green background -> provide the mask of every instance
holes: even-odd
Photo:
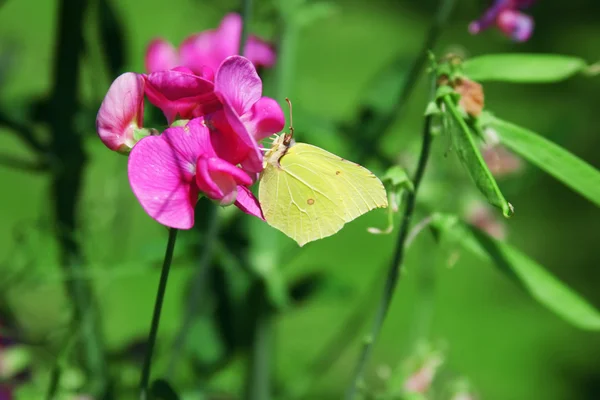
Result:
[[[446,398],[443,386],[465,376],[482,399],[594,399],[600,391],[600,340],[597,334],[577,330],[529,298],[494,268],[465,253],[449,266],[450,251],[438,251],[429,236],[423,233],[409,249],[403,275],[368,371],[368,384],[373,389],[384,387],[382,376],[415,352],[415,340],[429,323],[425,313],[432,312],[430,338],[446,351],[438,398]],[[338,234],[299,249],[281,234],[261,228],[237,211],[222,210],[258,248],[279,253],[278,268],[289,284],[312,273],[324,278],[312,297],[276,314],[271,339],[275,398],[286,399],[290,389],[305,387],[304,399],[339,399],[350,380],[362,338],[369,326],[395,236],[368,235],[366,227],[385,225],[385,212],[376,210],[348,225]],[[117,384],[116,398],[134,398],[141,358],[123,356],[133,343],[146,339],[167,232],[145,214],[130,191],[126,173],[126,158],[108,151],[96,137],[93,124],[97,108],[111,81],[97,33],[96,2],[91,2],[85,24],[86,51],[80,83],[80,101],[84,110],[76,119],[89,156],[79,214],[87,268],[102,313],[105,338]],[[287,96],[294,102],[296,137],[350,159],[357,154],[356,142],[337,127],[356,123],[356,110],[374,84],[388,86],[377,73],[401,55],[408,65],[420,49],[437,2],[385,1],[331,1],[332,12],[303,28],[296,45]],[[70,301],[65,295],[53,232],[47,174],[24,172],[0,166],[2,193],[0,201],[0,301],[13,314],[22,337],[53,344],[31,347],[35,355],[32,379],[21,398],[42,398],[51,364],[68,329]],[[502,179],[499,184],[517,212],[506,222],[508,240],[600,308],[599,232],[600,214],[594,205],[530,165],[519,176]],[[600,139],[597,78],[576,77],[566,82],[548,85],[485,84],[486,108],[503,118],[542,134],[598,168]],[[436,55],[453,52],[467,57],[498,52],[547,52],[578,56],[592,62],[598,61],[600,3],[589,0],[562,2],[541,1],[530,11],[537,21],[532,40],[523,44],[512,43],[493,28],[477,36],[468,35],[467,24],[481,14],[486,2],[459,1],[436,47]],[[57,1],[8,0],[0,8],[0,101],[4,112],[26,119],[34,101],[50,93],[55,43]],[[143,72],[145,45],[159,35],[177,44],[190,34],[217,26],[224,13],[240,8],[236,1],[112,1],[123,29],[127,71]],[[191,365],[210,364],[222,357],[224,344],[214,323],[215,301],[207,282],[198,317],[171,383],[183,394],[197,390],[208,393],[227,393],[237,399],[243,391],[247,352],[243,345],[209,375]],[[181,233],[164,306],[153,376],[165,374],[172,341],[180,324],[191,277],[198,262],[198,235],[193,231]],[[460,214],[474,193],[467,175],[461,170],[446,138],[436,139],[431,167],[426,174],[421,198],[439,209]],[[423,73],[408,106],[376,146],[386,155],[402,159],[412,169],[417,157],[427,89]],[[232,320],[244,319],[241,297],[249,275],[233,263],[227,275],[233,303]],[[269,2],[256,0],[251,31],[269,39],[277,35]],[[0,152],[33,158],[11,131],[0,127]],[[347,345],[331,367],[321,371],[313,363],[330,350],[331,340],[341,334]],[[420,269],[435,265],[435,285],[430,308],[418,278]],[[369,312],[352,331],[344,324],[359,309]],[[275,74],[264,70],[266,95],[275,96]],[[379,175],[385,166],[371,157],[367,164]],[[215,259],[228,265],[227,247]],[[48,127],[35,123],[43,138]],[[250,336],[242,327],[236,334]]]

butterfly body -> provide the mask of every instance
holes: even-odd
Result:
[[[296,241],[301,246],[309,242],[335,234],[348,222],[373,209],[387,207],[387,196],[382,183],[377,177],[364,167],[335,155],[315,146],[303,143],[290,143],[289,135],[281,135],[276,138],[272,147],[265,155],[265,168],[262,174],[259,190],[259,198],[266,221]]]

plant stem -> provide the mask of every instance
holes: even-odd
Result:
[[[184,318],[179,331],[175,339],[167,371],[167,377],[172,377],[175,372],[175,368],[179,360],[180,355],[186,341],[187,334],[191,328],[203,295],[207,273],[212,260],[217,240],[219,229],[219,215],[217,206],[211,202],[207,201],[208,207],[208,221],[205,229],[204,242],[196,274],[193,278],[193,285],[187,301],[187,305]]]
[[[162,307],[168,279],[171,264],[178,230],[173,228],[169,228],[169,235],[158,288],[148,340],[148,346],[145,357],[140,384],[140,396],[141,400],[145,400],[149,399],[148,390],[151,368],[152,357],[157,335]]]
[[[252,346],[250,350],[250,362],[249,375],[247,380],[246,397],[247,400],[269,400],[271,397],[271,389],[270,376],[272,337],[273,331],[272,326],[273,312],[268,301],[266,283],[260,278],[261,280],[256,283],[254,288],[253,299],[255,314],[252,342]]]
[[[423,177],[430,153],[432,138],[431,131],[432,115],[427,115],[424,124],[422,145],[417,167],[413,180],[414,190],[408,194],[403,214],[402,221],[396,243],[394,255],[389,267],[385,284],[372,329],[370,333],[365,339],[364,343],[355,372],[354,377],[346,395],[346,399],[350,400],[354,398],[358,387],[362,381],[367,362],[372,352],[374,344],[380,332],[391,302],[398,279],[404,256],[405,242],[409,232],[410,224],[416,203],[416,198],[421,181]],[[435,94],[435,81],[432,85],[431,101]]]
[[[249,36],[249,26],[251,18],[252,12],[252,0],[242,0],[242,29],[239,48],[239,54],[244,56],[244,51],[248,36]]]
[[[385,159],[385,158],[377,148],[377,145],[390,127],[398,117],[402,114],[418,80],[419,76],[425,65],[428,59],[428,51],[434,48],[455,4],[455,0],[439,0],[437,9],[422,46],[417,56],[412,62],[398,97],[392,108],[384,114],[368,105],[363,106],[357,110],[357,114],[361,116],[355,127],[356,134],[352,137],[360,137],[363,144],[360,158],[370,154]],[[393,61],[391,65],[402,65],[403,57]],[[378,74],[375,79],[381,79]]]
[[[84,279],[77,277],[85,267],[84,255],[78,239],[78,209],[87,157],[83,142],[84,136],[75,130],[75,118],[80,108],[78,102],[78,86],[82,54],[84,47],[83,30],[87,0],[60,0],[59,5],[58,28],[53,70],[53,85],[48,103],[47,118],[51,133],[48,158],[52,168],[51,189],[53,201],[57,241],[60,247],[60,261],[66,275],[66,287],[73,304],[73,322],[81,326],[80,344],[85,370],[91,383],[87,389],[90,393],[99,398],[105,396],[108,385],[108,373],[99,318],[92,285]]]

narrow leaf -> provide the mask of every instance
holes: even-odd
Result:
[[[549,54],[512,54],[500,54],[486,55],[469,59],[463,63],[464,74],[474,81],[501,81],[521,83],[544,83],[561,81],[581,72],[587,67],[586,61],[577,57]]]
[[[447,110],[446,114],[449,131],[453,145],[463,165],[467,170],[480,191],[487,199],[489,203],[501,209],[505,217],[510,217],[513,213],[513,208],[511,204],[507,202],[499,188],[497,183],[482,157],[469,128],[460,113],[455,103],[449,95],[445,95],[442,100]]]
[[[600,206],[600,171],[556,144],[531,131],[513,124],[494,117],[487,114],[485,125],[494,129],[504,145],[565,184],[598,206]]]
[[[473,226],[460,222],[456,216],[439,214],[435,214],[431,225],[447,238],[460,244],[465,248],[481,258],[491,262],[503,273],[516,283],[540,303],[576,327],[588,330],[600,330],[600,312],[587,302],[575,292],[547,271],[540,265],[513,247],[507,244],[494,239]]]
[[[407,172],[401,167],[397,165],[393,165],[395,166],[390,167],[381,178],[382,182],[385,184],[389,184],[391,189],[396,190],[401,189],[414,190],[413,184],[408,176]]]

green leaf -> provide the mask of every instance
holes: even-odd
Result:
[[[411,191],[415,189],[405,170],[401,166],[395,165],[390,167],[381,178],[383,183],[389,183],[394,190],[399,189],[407,189]]]
[[[169,382],[163,379],[157,379],[152,383],[151,388],[151,400],[180,400],[178,395],[169,383]]]
[[[565,184],[600,207],[600,171],[556,144],[531,131],[513,124],[494,117],[487,114],[485,118],[485,125],[495,130],[500,139],[501,143]]]
[[[548,54],[509,54],[500,54],[486,55],[470,59],[464,62],[463,67],[464,74],[471,79],[477,81],[500,81],[522,83],[540,83],[555,82],[567,79],[574,75],[584,71],[587,66],[586,61],[576,57]]]
[[[449,95],[445,95],[442,100],[447,110],[445,122],[449,124],[446,128],[451,136],[453,145],[464,167],[466,168],[474,182],[480,191],[487,199],[489,203],[501,209],[505,217],[510,217],[513,213],[513,208],[511,204],[507,202],[499,188],[497,183],[482,157],[469,128],[460,113],[455,103]]]
[[[503,273],[515,282],[536,300],[571,324],[579,328],[589,330],[600,330],[600,312],[582,298],[575,292],[549,273],[540,265],[516,249],[509,245],[496,240],[474,227],[460,221],[456,216],[440,214],[434,214],[431,225],[444,237],[460,244],[465,248],[481,258],[491,262]]]

